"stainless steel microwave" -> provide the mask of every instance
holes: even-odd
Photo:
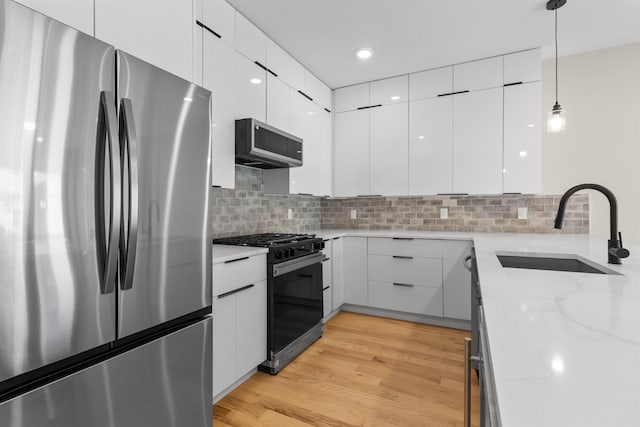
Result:
[[[235,121],[235,137],[236,153],[235,158],[237,164],[267,169],[297,167],[303,165],[303,154],[302,139],[254,119],[247,118]]]

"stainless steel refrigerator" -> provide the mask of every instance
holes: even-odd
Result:
[[[210,172],[210,92],[9,0],[0,0],[0,425],[4,427],[145,427],[211,427],[211,234],[208,207]]]

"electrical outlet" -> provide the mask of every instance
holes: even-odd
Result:
[[[357,219],[357,211],[354,209],[352,209],[350,213],[350,218],[353,219]]]
[[[518,210],[518,219],[527,219],[528,210],[527,207],[519,207]]]
[[[291,220],[293,217],[293,213],[291,208],[289,208],[287,212],[287,219]]]
[[[440,211],[440,219],[448,219],[448,208],[441,208]]]

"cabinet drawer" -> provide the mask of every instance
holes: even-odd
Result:
[[[266,254],[245,258],[241,257],[236,260],[229,261],[213,265],[213,294],[214,298],[221,294],[228,292],[249,284],[254,284],[266,280]]]
[[[441,288],[433,288],[421,286],[398,286],[388,282],[369,281],[369,306],[411,313],[443,317],[443,300]]]
[[[371,254],[385,255],[408,256],[432,258],[442,259],[442,242],[438,240],[416,239],[396,238],[368,238],[368,253]]]
[[[403,257],[386,255],[368,255],[368,278],[375,281],[408,284],[420,286],[437,287],[442,287],[442,259],[426,258]]]

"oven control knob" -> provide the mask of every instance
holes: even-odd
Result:
[[[283,258],[283,252],[282,250],[278,250],[275,254],[275,259],[279,260]]]

